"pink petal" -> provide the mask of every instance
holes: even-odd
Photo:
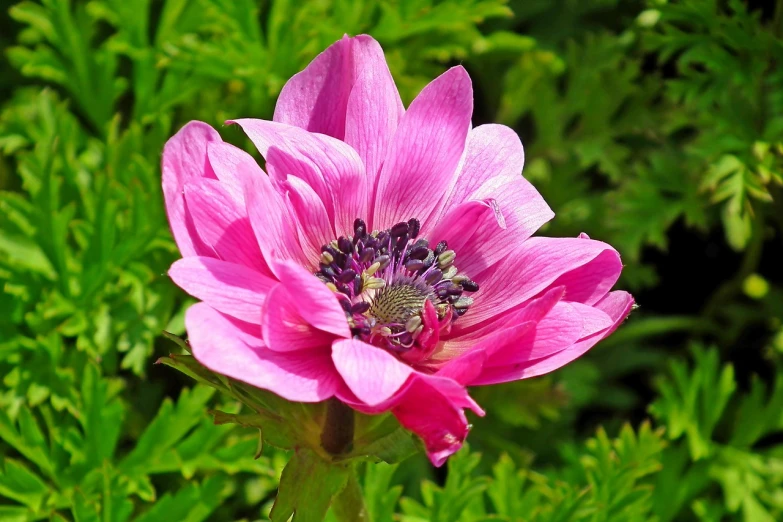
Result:
[[[299,301],[286,288],[284,284],[278,284],[268,294],[263,311],[261,324],[264,342],[269,349],[278,352],[287,352],[306,349],[323,348],[327,350],[334,338],[331,334],[315,328],[302,318],[298,311]]]
[[[388,400],[399,391],[403,385],[413,373],[412,369],[385,350],[371,345],[357,339],[347,339],[334,342],[332,346],[332,359],[337,370],[340,374],[348,387],[360,401],[369,406],[376,406]]]
[[[369,36],[359,36],[354,39],[354,53],[360,47],[364,52],[360,53],[362,61],[357,64],[357,78],[349,97],[347,107],[344,141],[353,147],[362,159],[367,173],[370,200],[373,201],[378,175],[400,120],[405,110],[379,44]]]
[[[627,317],[635,302],[633,297],[628,293],[624,291],[614,291],[609,293],[595,304],[594,307],[601,310],[610,316],[614,322],[613,328],[610,333]]]
[[[438,221],[431,233],[427,235],[433,245],[443,240],[447,241],[449,248],[457,253],[456,264],[462,273],[470,275],[480,273],[504,257],[514,246],[515,239],[505,239],[504,229],[508,226],[495,199],[468,201],[455,206]]]
[[[459,327],[464,329],[488,320],[522,303],[550,287],[566,286],[565,300],[569,300],[572,292],[580,295],[582,283],[569,279],[557,280],[564,274],[590,263],[597,276],[595,280],[590,280],[589,288],[604,287],[608,283],[615,284],[621,266],[616,263],[616,251],[609,245],[599,241],[577,238],[561,238],[533,237],[516,245],[516,251],[490,268],[472,277],[480,286],[480,291],[473,296],[475,301],[468,314],[459,319]],[[611,255],[601,256],[607,250]]]
[[[187,207],[199,236],[211,250],[213,256],[219,259],[249,267],[267,276],[271,276],[257,243],[242,201],[237,201],[218,180],[202,179],[186,184],[184,190]]]
[[[185,322],[193,354],[200,363],[211,370],[254,386],[271,391],[288,400],[299,402],[318,402],[332,397],[340,381],[332,365],[327,351],[305,351],[283,354],[266,349],[258,335],[250,326],[220,313],[203,302],[190,307],[186,313]]]
[[[386,401],[373,406],[369,406],[360,401],[350,389],[337,389],[337,397],[359,411],[370,414],[376,414],[391,410],[403,426],[417,434],[424,442],[430,459],[435,466],[442,465],[446,458],[460,448],[470,428],[463,410],[470,409],[479,416],[483,416],[484,412],[469,396],[465,387],[454,380],[437,375],[429,375],[413,372],[401,387]],[[372,386],[372,384],[360,382],[356,386]],[[387,385],[388,390],[396,386],[396,381],[391,385]]]
[[[575,314],[581,319],[582,325],[582,330],[579,337],[581,339],[591,336],[599,332],[602,332],[613,326],[614,322],[611,316],[596,306],[592,306],[577,302],[568,302],[567,304],[573,309]]]
[[[462,66],[457,66],[445,72],[422,90],[402,118],[390,146],[378,179],[372,227],[376,229],[388,228],[396,223],[416,217],[424,224],[437,207],[443,196],[452,186],[456,169],[463,151],[473,108],[472,89],[469,76]]]
[[[367,180],[363,164],[357,153],[349,145],[328,136],[310,133],[299,128],[278,123],[252,119],[241,119],[227,122],[240,125],[265,159],[267,170],[272,177],[281,182],[291,173],[310,185],[322,201],[338,235],[353,233],[353,221],[358,217],[367,215]]]
[[[570,304],[559,301],[545,317],[528,328],[509,328],[505,330],[498,331],[495,335],[487,337],[476,345],[475,349],[487,351],[488,357],[485,366],[499,366],[508,367],[516,364],[549,356],[567,348],[579,339],[584,329],[583,321]]]
[[[293,217],[283,196],[274,188],[270,179],[266,176],[253,176],[245,179],[245,197],[249,219],[259,246],[264,258],[274,272],[274,260],[290,260],[302,265],[307,265],[315,262],[305,256],[298,241],[298,234],[296,228],[296,221]]]
[[[274,121],[296,126],[309,131],[322,133],[341,139],[344,135],[346,107],[354,78],[354,68],[352,62],[352,39],[346,36],[322,52],[302,71],[290,78],[281,91],[274,111]]]
[[[467,401],[471,402],[464,388],[449,379],[432,378],[414,378],[391,411],[402,425],[417,434],[423,440],[432,465],[441,466],[448,457],[460,449],[470,429],[463,408]],[[479,414],[484,414],[479,408]]]
[[[582,302],[588,304],[593,304],[605,296],[614,285],[618,279],[622,270],[622,264],[619,254],[613,250],[605,250],[589,262],[560,276],[553,282],[551,286],[565,286],[568,290],[565,298],[570,301]]]
[[[238,319],[254,324],[260,324],[262,307],[267,294],[275,283],[275,281],[248,267],[213,258],[194,256],[178,260],[173,264],[168,273],[172,280],[180,287],[191,295],[205,302],[215,309]]]
[[[565,295],[565,287],[556,287],[548,290],[539,297],[521,304],[515,308],[497,316],[494,320],[483,323],[477,327],[465,329],[459,328],[459,322],[456,323],[451,337],[445,344],[442,351],[435,356],[439,359],[450,359],[473,348],[479,343],[495,335],[500,331],[511,329],[521,330],[533,326],[544,318]]]
[[[392,90],[393,98],[386,106],[381,99],[374,107],[377,111],[387,110],[395,112],[401,110],[402,106],[379,44],[368,35],[360,35],[354,38],[345,37],[328,48],[314,59],[304,70],[291,78],[282,89],[275,110],[274,121],[290,124],[310,131],[329,135],[342,140],[350,131],[350,123],[346,121],[346,113],[351,114],[351,92],[357,88],[364,90],[370,87],[374,98],[379,99],[384,90]],[[360,117],[365,116],[371,119],[376,117],[382,119],[382,115],[364,115],[359,110],[357,123],[366,124],[367,120]]]
[[[476,192],[471,196],[471,200],[485,200],[490,198],[496,201],[497,205],[505,220],[506,226],[503,231],[496,237],[509,242],[519,242],[527,239],[531,236],[544,224],[553,218],[554,214],[537,190],[526,180],[517,174],[513,177],[499,176],[491,179],[482,184]],[[495,258],[501,257],[508,250],[502,250]]]
[[[210,164],[221,183],[227,192],[238,201],[244,202],[244,191],[245,179],[249,177],[266,175],[250,154],[230,144],[213,142],[208,144],[207,152]]]
[[[480,350],[470,351],[461,356],[450,360],[437,371],[438,376],[452,379],[457,382],[464,385],[473,381],[481,372],[487,357],[486,351]]]
[[[612,322],[608,328],[592,332],[588,331],[584,333],[584,337],[567,350],[530,367],[527,371],[525,378],[544,374],[559,368],[580,357],[601,340],[611,335],[628,316],[634,305],[634,299],[629,293],[622,291],[615,291],[610,293],[594,305],[593,311],[600,310],[608,315]]]
[[[444,212],[456,205],[475,199],[473,196],[485,182],[498,177],[507,180],[520,178],[524,164],[524,151],[521,141],[515,132],[506,126],[494,124],[487,124],[476,127],[469,132],[465,148],[465,158],[457,177],[457,181],[445,201]]]
[[[327,244],[336,237],[325,208],[322,201],[309,185],[295,176],[289,174],[284,185],[290,206],[297,221],[297,230],[299,239],[305,258],[312,260],[308,266],[315,269],[321,254],[321,246]]]
[[[310,324],[320,330],[331,333],[340,337],[349,338],[351,335],[345,314],[334,292],[310,272],[292,263],[280,263],[272,266],[280,281],[297,302],[299,315]]]
[[[222,141],[218,133],[204,122],[192,121],[184,126],[180,131],[168,140],[164,148],[162,163],[162,183],[167,213],[173,236],[183,256],[211,255],[210,250],[202,242],[196,233],[190,218],[186,213],[182,190],[185,183],[202,178],[216,178],[206,158],[207,143]]]
[[[510,253],[521,242],[528,238],[542,225],[555,215],[534,187],[520,175],[524,161],[524,151],[517,135],[510,129],[501,125],[483,125],[471,130],[468,136],[465,157],[452,192],[448,197],[432,233],[424,231],[433,241],[447,240],[451,248],[462,254],[458,266],[467,274],[473,276],[496,263]],[[470,227],[464,214],[472,203],[478,201],[493,201],[493,211],[498,217],[488,213],[479,216],[479,221]],[[455,216],[462,217],[462,223],[452,224]],[[454,248],[457,241],[461,244],[461,248]]]
[[[593,307],[575,303],[569,303],[583,318],[583,330],[581,338],[568,347],[549,356],[531,360],[511,366],[486,367],[479,378],[471,384],[491,384],[534,377],[551,372],[573,361],[584,354],[599,341],[612,333],[627,316],[633,304],[633,298],[627,292],[612,292]]]

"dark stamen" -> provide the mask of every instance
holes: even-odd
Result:
[[[449,295],[454,296],[458,296],[462,294],[463,290],[461,286],[451,283],[446,287],[448,294]]]
[[[424,261],[424,266],[427,268],[431,267],[434,264],[435,260],[435,256],[434,252],[430,251],[429,250],[427,257],[424,258],[423,263]]]
[[[322,246],[316,276],[335,292],[350,324],[351,335],[384,348],[404,359],[411,350],[424,347],[424,338],[423,310],[427,301],[436,307],[438,321],[455,320],[466,313],[474,301],[462,293],[479,291],[479,285],[456,267],[456,252],[449,249],[446,241],[440,241],[433,249],[426,238],[419,238],[422,223],[416,218],[395,224],[392,228],[369,233],[365,220],[358,218],[353,222],[353,235],[341,236]]]
[[[345,284],[353,282],[356,275],[356,272],[352,269],[344,269],[337,277],[338,281]]]
[[[368,262],[374,258],[376,253],[374,248],[370,247],[365,247],[362,252],[360,257],[360,261],[365,263]]]
[[[350,240],[344,236],[341,236],[338,240],[338,247],[343,253],[347,255],[353,253],[353,246]]]
[[[429,248],[422,246],[416,246],[410,250],[408,254],[409,258],[414,259],[418,259],[422,260],[426,258],[430,252]]]
[[[408,231],[411,238],[416,238],[420,230],[420,224],[419,220],[415,218],[411,218],[407,223],[408,227]]]
[[[475,282],[471,280],[468,280],[461,283],[462,288],[466,291],[471,292],[475,292],[479,290],[479,285]]]
[[[409,229],[408,223],[400,222],[393,226],[390,230],[390,235],[397,237],[402,236],[408,233]]]
[[[425,277],[425,282],[430,285],[433,285],[437,283],[441,280],[443,274],[441,270],[435,269],[428,273]]]
[[[357,303],[350,307],[350,312],[353,314],[363,314],[370,309],[370,303],[365,301]]]
[[[380,266],[379,270],[383,270],[384,269],[390,264],[391,260],[390,256],[386,255],[382,255],[378,257],[377,257],[375,261],[380,264]]]
[[[359,238],[363,238],[366,234],[367,228],[365,221],[358,217],[354,222],[353,226],[354,230],[355,236]]]
[[[424,263],[422,260],[416,259],[412,259],[408,261],[405,264],[406,269],[410,271],[417,271],[424,267]]]

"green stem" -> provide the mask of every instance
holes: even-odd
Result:
[[[369,517],[364,502],[362,491],[357,479],[355,467],[353,468],[344,489],[333,498],[332,503],[332,510],[335,517],[339,522],[365,522],[369,521]]]
[[[327,408],[326,417],[321,434],[321,445],[330,455],[337,456],[345,453],[350,450],[353,443],[354,433],[354,414],[352,409],[337,399],[333,398],[327,402]]]

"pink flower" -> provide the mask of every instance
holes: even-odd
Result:
[[[610,245],[581,236],[577,238],[530,237],[554,213],[521,174],[524,158],[522,143],[511,129],[500,125],[470,126],[473,101],[471,81],[463,67],[453,67],[429,84],[405,111],[378,43],[366,35],[338,40],[284,86],[272,122],[252,119],[232,120],[245,131],[265,159],[266,174],[249,154],[222,141],[217,132],[204,123],[191,122],[168,141],[163,154],[163,185],[171,229],[183,256],[168,272],[176,284],[201,301],[187,310],[186,325],[194,356],[211,370],[273,392],[291,401],[314,402],[334,397],[367,414],[389,411],[425,442],[431,461],[437,466],[459,449],[469,430],[464,409],[484,414],[468,394],[466,386],[500,383],[544,374],[571,362],[612,332],[630,311],[634,299],[624,291],[609,292],[621,273],[620,256]]]

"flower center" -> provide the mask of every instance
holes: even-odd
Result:
[[[420,360],[430,355],[441,333],[448,332],[452,322],[466,313],[473,300],[462,293],[478,291],[478,285],[459,271],[455,265],[456,254],[443,240],[432,249],[427,239],[419,238],[420,222],[415,218],[397,224],[386,230],[369,233],[364,220],[357,218],[354,223],[354,235],[340,237],[321,247],[320,267],[316,275],[336,293],[348,319],[354,336],[398,354],[407,360]]]

